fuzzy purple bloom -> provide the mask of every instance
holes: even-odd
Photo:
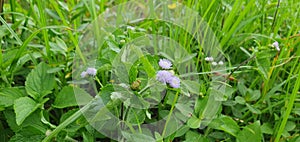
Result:
[[[94,68],[87,68],[86,72],[88,75],[95,76],[97,74],[97,70]]]
[[[81,78],[85,78],[87,74],[87,73],[88,72],[84,71],[80,74]]]
[[[172,65],[171,61],[170,61],[167,59],[160,59],[159,64],[160,67],[164,69],[170,69]]]
[[[168,81],[170,82],[168,82],[171,87],[175,88],[179,88],[180,86],[180,79],[178,77],[174,76]]]
[[[161,70],[162,71],[158,71],[156,75],[156,80],[157,80],[164,84],[168,83],[173,76],[169,71]]]

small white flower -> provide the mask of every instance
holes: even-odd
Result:
[[[127,26],[127,29],[131,29],[129,30],[135,31],[135,27],[129,26]]]
[[[119,41],[121,42],[119,43],[123,43],[127,42],[123,39]]]
[[[272,44],[273,48],[274,46],[276,50],[279,51],[280,51],[279,43],[276,41]]]
[[[217,64],[222,65],[224,64],[223,61],[218,61],[220,62]]]
[[[213,57],[206,57],[205,60],[206,61],[212,62],[214,59]]]
[[[210,63],[214,66],[219,65],[217,64],[219,63],[215,62]]]

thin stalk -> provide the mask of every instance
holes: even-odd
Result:
[[[40,18],[39,16],[39,18],[41,22],[41,25],[40,25],[42,28],[47,26],[46,21],[47,21],[46,18],[44,11],[45,9],[43,5],[42,6],[42,1],[40,0],[35,1],[37,2],[39,13]],[[46,48],[47,57],[49,62],[51,63],[52,61],[52,57],[50,49],[49,38],[48,32],[47,30],[43,30],[42,32]]]
[[[87,111],[90,106],[91,106],[92,102],[90,102],[90,103],[86,105],[76,112],[71,116],[63,122],[52,131],[51,134],[44,138],[42,142],[47,142],[51,141],[53,137],[54,137],[67,126],[73,122],[81,116],[83,112]]]
[[[169,113],[168,117],[166,121],[166,123],[163,130],[162,137],[164,137],[165,136],[167,127],[170,120],[172,114],[175,107],[175,105],[177,101],[179,95],[179,91],[177,91],[174,99]]]
[[[16,11],[15,8],[16,7],[15,0],[10,0],[10,3],[11,11],[14,12]],[[14,14],[10,15],[12,16],[12,23],[15,23],[15,15]]]
[[[294,88],[291,95],[289,96],[289,100],[286,111],[285,112],[278,131],[274,142],[279,142],[281,136],[284,130],[290,114],[294,106],[294,103],[296,99],[298,91],[300,87],[300,77],[298,77],[294,86]],[[298,72],[298,76],[300,76],[300,66],[299,65],[297,70]],[[290,88],[292,83],[290,81],[288,88]],[[287,91],[287,93],[286,97],[287,96],[289,95]]]

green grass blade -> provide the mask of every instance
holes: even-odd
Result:
[[[7,29],[12,35],[16,40],[20,46],[21,45],[23,44],[23,43],[16,33],[14,31],[2,17],[0,15],[0,21],[4,24]]]

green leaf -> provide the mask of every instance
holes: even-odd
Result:
[[[261,111],[258,109],[247,103],[246,104],[247,107],[252,113],[257,114],[261,114]]]
[[[57,108],[64,108],[73,106],[84,105],[88,103],[92,100],[92,97],[85,91],[79,88],[70,86],[65,86],[58,94],[54,102],[53,106]]]
[[[291,121],[287,121],[285,128],[286,131],[291,131],[295,129],[296,127],[296,126],[295,122]]]
[[[156,140],[154,138],[144,134],[138,133],[131,134],[127,132],[122,131],[122,135],[126,138],[126,141],[135,142],[140,142],[144,141],[151,142],[156,142]]]
[[[244,96],[245,96],[247,92],[247,88],[244,84],[244,81],[242,80],[243,81],[239,82],[237,86],[239,91],[243,97]]]
[[[273,133],[273,126],[269,123],[264,123],[261,127],[262,134],[263,133],[272,135]]]
[[[237,138],[237,142],[261,142],[262,138],[262,134],[260,126],[260,122],[258,121],[254,123],[243,128],[243,130],[238,133]]]
[[[38,135],[27,137],[29,136],[25,136],[21,134],[17,134],[15,135],[11,138],[9,142],[33,142],[42,141],[45,136],[46,135]]]
[[[17,88],[4,88],[6,89],[1,89],[0,92],[0,106],[8,107],[13,105],[15,100],[21,97],[26,96]]]
[[[53,74],[50,74],[46,72],[50,69],[46,63],[42,62],[34,69],[30,72],[26,79],[25,86],[25,88],[28,94],[36,100],[41,98],[51,93],[51,91],[54,87],[55,82],[55,78]]]
[[[238,135],[237,134],[240,130],[240,129],[237,123],[230,117],[226,116],[222,116],[222,117],[215,119],[209,124],[209,128],[210,127],[214,129],[221,130],[230,134],[234,136]]]
[[[255,91],[249,90],[248,89],[249,94],[248,92],[246,96],[245,95],[245,100],[248,101],[255,101],[259,99],[261,95],[261,92],[258,90],[253,90]]]
[[[198,118],[193,115],[188,121],[187,124],[190,128],[194,128],[195,129],[200,127],[201,123],[201,119]]]
[[[9,127],[13,132],[17,132],[22,129],[22,127],[17,125],[16,123],[16,119],[14,111],[12,110],[6,109],[8,110],[3,111],[3,113],[5,117],[7,123]]]
[[[16,116],[16,121],[17,125],[21,125],[25,119],[39,107],[39,103],[38,105],[35,101],[28,97],[22,97],[20,98],[16,100],[15,99],[14,105],[14,109]]]
[[[205,98],[198,98],[195,104],[195,112],[198,117],[203,112],[208,101],[208,96],[203,97]]]
[[[146,118],[145,113],[144,111],[139,109],[131,108],[128,113],[127,120],[130,124],[135,125],[135,124],[139,124],[139,125],[143,123],[145,119]]]
[[[198,82],[189,80],[183,80],[180,82],[184,85],[183,86],[187,88],[189,92],[190,92],[197,95],[200,93],[200,84]]]
[[[92,134],[91,134],[87,132],[82,132],[82,134],[83,142],[94,142],[94,138],[95,139]]]
[[[114,87],[111,85],[109,84],[101,88],[100,94],[100,98],[101,97],[104,104],[107,104],[111,99],[111,95],[114,91]]]
[[[178,103],[174,106],[185,116],[188,116],[192,114],[193,113],[193,109],[187,104],[182,103]]]
[[[244,98],[240,96],[236,96],[235,98],[235,102],[239,103],[240,104],[245,104],[246,102]]]
[[[183,142],[209,142],[209,140],[205,137],[198,133],[192,131],[188,131],[185,136],[185,141]]]

